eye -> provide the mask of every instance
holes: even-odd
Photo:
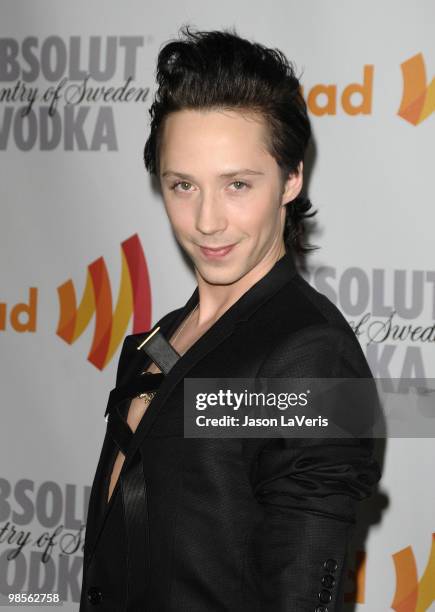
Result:
[[[192,185],[188,182],[184,181],[178,181],[174,183],[173,183],[170,188],[172,190],[176,190],[176,189],[178,185],[188,186]],[[181,191],[189,191],[186,189],[182,188]]]
[[[232,185],[244,186],[243,187],[249,188],[249,185],[243,181],[237,180],[232,183]],[[244,189],[242,188],[237,188],[234,190],[238,191],[242,191]]]
[[[192,184],[186,181],[177,181],[170,186],[170,189],[176,191],[189,192]],[[243,181],[237,180],[238,181],[233,181],[232,185],[236,186],[235,191],[241,191],[245,189],[243,188],[249,189],[250,185]],[[178,190],[178,186],[183,186]]]

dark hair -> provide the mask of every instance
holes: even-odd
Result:
[[[235,109],[261,113],[268,127],[268,149],[279,165],[284,183],[290,173],[297,173],[299,162],[304,160],[305,152],[311,137],[311,128],[306,105],[299,88],[300,84],[292,65],[280,50],[268,48],[258,43],[254,43],[238,36],[234,30],[192,32],[187,25],[179,29],[185,38],[168,42],[158,53],[156,76],[158,88],[149,111],[151,118],[150,134],[144,148],[144,160],[146,169],[152,174],[159,174],[159,145],[163,121],[168,114],[184,109]],[[317,211],[307,214],[312,205],[309,199],[300,193],[286,208],[286,218],[284,237],[286,248],[304,254],[316,247],[301,243],[305,230],[303,218],[314,216]]]

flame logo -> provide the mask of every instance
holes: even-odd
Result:
[[[434,77],[428,87],[427,83],[425,65],[423,56],[420,52],[401,64],[401,68],[403,80],[403,91],[401,103],[399,110],[397,114],[410,123],[415,126],[427,119],[435,109],[435,79]]]
[[[69,279],[57,288],[60,308],[60,314],[56,334],[69,344],[74,343],[86,329],[95,313],[95,325],[92,343],[87,359],[94,365],[101,370],[109,363],[125,335],[130,318],[133,312],[133,333],[140,333],[151,328],[151,295],[149,275],[145,257],[138,235],[135,234],[121,243],[122,268],[120,285],[117,302],[114,311],[112,305],[112,293],[109,275],[103,256],[97,259],[88,266],[85,288],[78,308],[73,280]]]
[[[432,533],[432,543],[428,561],[423,575],[419,582],[415,558],[411,546],[405,548],[393,555],[393,559],[396,573],[396,590],[391,608],[397,612],[425,612],[435,600],[435,533]]]

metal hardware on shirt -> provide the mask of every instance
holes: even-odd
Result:
[[[150,392],[145,392],[141,394],[138,396],[137,397],[141,398],[145,398],[145,405],[149,405],[148,404],[153,398],[156,393],[156,391],[152,391]],[[148,373],[150,374],[149,371]]]
[[[143,349],[159,367],[164,374],[167,374],[179,359],[180,355],[169,342],[160,332],[160,327],[155,328],[136,349]],[[192,316],[195,311],[198,308],[199,302],[186,319],[174,337],[174,341],[176,340]],[[148,373],[155,374],[152,372],[148,372],[144,371],[142,374]]]

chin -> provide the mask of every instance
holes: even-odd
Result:
[[[245,273],[244,267],[235,263],[231,265],[219,266],[208,265],[203,262],[195,262],[195,267],[200,275],[207,283],[215,285],[229,285],[238,281]]]
[[[230,285],[236,282],[240,277],[228,274],[201,274],[204,281],[210,285],[219,285],[223,286],[226,285]]]

